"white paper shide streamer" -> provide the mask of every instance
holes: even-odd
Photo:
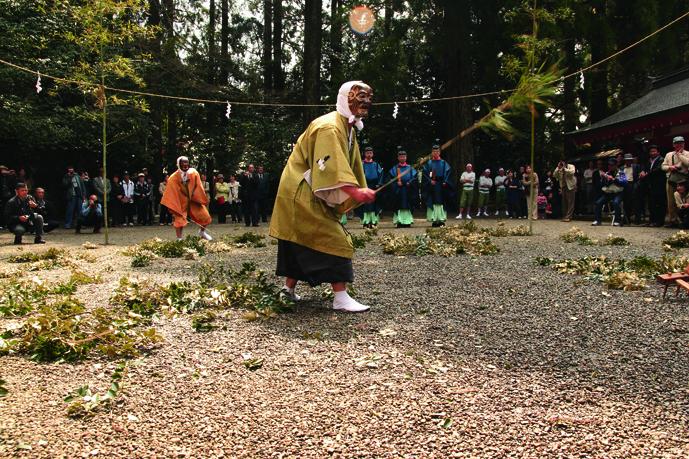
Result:
[[[394,119],[396,119],[398,115],[399,110],[399,106],[397,102],[395,102],[394,107],[393,113],[392,115]]]
[[[41,76],[39,72],[38,75],[35,87],[36,89],[37,94],[40,94],[41,90],[42,92]]]
[[[228,101],[225,115],[227,119],[230,119],[231,111],[231,105]]]

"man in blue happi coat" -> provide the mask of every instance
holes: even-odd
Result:
[[[440,157],[440,147],[439,140],[437,139],[432,148],[432,154],[431,158],[424,166],[422,175],[424,196],[426,201],[427,211],[427,220],[432,223],[432,227],[444,227],[447,217],[446,205],[451,201],[451,197],[453,193],[453,187],[451,181],[451,168],[449,164]]]
[[[418,173],[411,165],[407,164],[407,154],[401,146],[398,149],[398,164],[391,168],[388,174],[390,180],[397,179],[392,186],[393,204],[394,208],[393,223],[399,228],[408,228],[414,223],[413,214],[413,210],[418,200]]]

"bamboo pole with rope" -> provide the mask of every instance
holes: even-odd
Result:
[[[104,193],[103,198],[104,240],[105,245],[109,244],[108,202],[108,197],[109,193],[108,189],[107,168],[107,98],[105,82],[105,73],[103,65],[104,54],[102,37],[100,43],[100,65],[101,81],[100,92],[102,108],[102,170],[103,168],[102,176]],[[100,9],[102,10],[102,0],[99,0]]]
[[[530,192],[529,199],[531,203],[531,208],[529,212],[529,233],[533,235],[533,212],[535,207],[537,207],[537,201],[535,194],[535,184],[533,179],[536,174],[534,169],[535,165],[535,128],[536,108],[533,102],[530,104],[531,118],[531,126],[530,163],[531,167],[530,188]],[[538,33],[538,24],[536,14],[537,0],[534,0],[534,4],[532,12],[532,44],[529,59],[529,66],[528,70],[532,75],[535,70],[535,55],[536,41]]]

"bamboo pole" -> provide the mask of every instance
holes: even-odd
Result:
[[[531,203],[529,215],[529,233],[533,235],[533,211],[535,206],[537,206],[537,201],[535,194],[535,184],[533,179],[535,175],[535,125],[536,109],[533,103],[531,105],[531,141],[530,162],[531,166],[530,189],[529,199]],[[536,14],[537,0],[534,0],[534,4],[532,12],[532,17],[533,25],[532,30],[533,32],[532,37],[531,52],[529,58],[529,70],[533,75],[535,64],[535,54],[536,42],[538,31],[538,26]]]
[[[103,215],[104,221],[104,244],[109,245],[108,203],[108,197],[109,193],[107,183],[108,185],[107,176],[107,101],[107,97],[105,92],[104,77],[105,76],[101,75],[102,87],[102,137],[102,158],[103,172],[102,177],[104,190],[103,203],[103,207],[104,211]]]
[[[100,44],[100,54],[99,59],[100,63],[101,83],[100,91],[102,107],[102,166],[103,170],[102,177],[104,190],[103,201],[104,235],[104,244],[108,246],[109,242],[108,206],[108,197],[109,193],[107,183],[108,185],[107,176],[107,97],[105,89],[105,77],[103,63],[104,54],[103,45],[103,40],[101,37]],[[102,14],[103,8],[102,0],[100,0],[99,5]]]

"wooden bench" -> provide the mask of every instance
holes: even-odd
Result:
[[[679,292],[680,287],[679,280],[686,284],[689,279],[689,266],[687,266],[683,272],[662,274],[656,277],[657,282],[664,286],[663,299],[665,299],[667,294],[668,289],[670,285],[677,285],[677,290],[675,296],[677,296]]]

